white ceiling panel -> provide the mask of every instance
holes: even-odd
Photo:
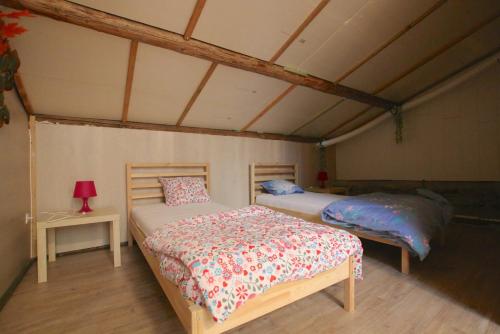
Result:
[[[460,43],[442,55],[412,73],[385,90],[381,96],[396,101],[402,101],[419,91],[433,84],[460,69],[499,49],[500,47],[500,17],[483,29]]]
[[[132,121],[166,124],[175,124],[210,66],[210,62],[164,49],[143,44],[139,44],[136,62],[128,119]]]
[[[185,119],[183,125],[190,126],[239,130],[255,117],[264,107],[289,86],[289,83],[250,72],[219,65],[216,69]]]
[[[38,16],[35,18],[23,19],[21,24],[29,30],[24,34],[11,40],[11,44],[13,48],[18,50],[21,61],[20,72],[24,81],[25,87],[36,113],[64,116],[88,117],[106,119],[119,119],[121,115],[128,58],[129,41],[124,39]]]
[[[219,0],[207,2],[193,34],[194,38],[232,50],[266,60],[270,59],[273,55],[304,20],[319,2],[319,0],[258,0],[248,1]]]
[[[327,108],[338,102],[341,98],[333,95],[324,93],[304,87],[299,86],[287,95],[252,126],[249,130],[261,132],[286,134],[290,133],[309,120],[320,113]]]
[[[367,56],[396,33],[401,30],[433,4],[435,0],[406,1],[394,0],[374,0],[368,2],[349,18],[346,18],[342,26],[331,32],[318,49],[311,49],[309,55],[297,66],[302,70],[314,75],[330,80],[335,81],[344,73]],[[319,31],[324,26],[329,26],[329,17],[322,13],[318,17],[316,22],[304,31],[303,36],[316,36],[324,34]],[[300,43],[300,38],[308,39],[301,36],[292,46],[292,50],[296,48],[295,44]],[[335,7],[329,5],[325,10],[334,11]],[[285,56],[279,61],[285,63]],[[327,22],[321,23],[322,19]]]
[[[318,50],[328,39],[331,36],[344,27],[369,0],[352,0],[348,1],[342,0],[332,0],[308,26],[288,48],[276,62],[281,65],[296,68],[300,68],[302,64]]]
[[[460,36],[486,18],[500,10],[500,2],[496,0],[485,0],[481,1],[473,0],[462,1],[449,1],[443,6],[398,40],[346,79],[343,84],[366,91],[371,92],[380,86],[385,84],[446,44]]]
[[[72,2],[78,3],[89,7],[144,23],[164,29],[182,34],[184,33],[197,0],[148,0],[147,2],[134,0],[72,0]]]
[[[341,123],[357,114],[368,107],[367,105],[354,101],[350,100],[345,100],[330,111],[313,122],[309,125],[299,131],[297,134],[305,136],[313,136],[320,137],[324,135],[336,127]]]

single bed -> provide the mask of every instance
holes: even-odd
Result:
[[[188,216],[215,211],[224,211],[227,207],[211,202],[200,205],[185,206],[170,211],[165,209],[166,206],[158,203],[164,198],[158,178],[163,177],[194,176],[203,177],[209,192],[209,164],[172,164],[168,163],[138,164],[127,163],[126,168],[127,198],[128,230],[128,243],[131,247],[135,239],[159,283],[179,318],[182,324],[188,333],[220,333],[243,324],[339,282],[344,281],[344,308],[350,312],[354,310],[354,299],[355,257],[351,255],[335,268],[320,273],[311,278],[297,280],[278,284],[271,287],[266,291],[247,301],[235,311],[223,322],[214,321],[210,312],[204,307],[184,298],[179,288],[173,283],[162,275],[160,269],[160,259],[147,250],[144,242],[148,234],[167,222],[182,219]],[[167,219],[164,214],[170,215]]]
[[[409,274],[410,268],[410,255],[409,250],[406,246],[394,241],[381,236],[351,229],[336,225],[331,225],[324,222],[321,216],[322,212],[330,203],[348,198],[348,196],[335,195],[331,194],[307,192],[287,195],[277,196],[270,194],[264,192],[261,183],[272,180],[281,179],[290,181],[298,184],[298,167],[296,164],[252,163],[250,166],[250,200],[251,204],[259,204],[284,213],[301,218],[308,221],[347,230],[361,238],[370,240],[394,246],[400,248],[401,252],[401,272],[405,274]]]

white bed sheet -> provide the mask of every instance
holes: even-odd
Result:
[[[232,208],[213,202],[208,202],[206,203],[196,203],[188,204],[172,207],[170,207],[162,203],[138,206],[133,208],[131,214],[135,222],[145,234],[146,236],[151,234],[163,225],[168,223],[172,223],[182,219],[188,218],[202,214],[208,214],[231,210]]]
[[[330,203],[347,198],[348,196],[321,193],[307,192],[302,193],[298,193],[286,195],[274,195],[267,193],[260,194],[256,196],[256,204],[268,206],[314,215],[320,215],[323,209]]]

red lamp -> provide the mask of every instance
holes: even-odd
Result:
[[[320,188],[325,188],[325,181],[329,180],[328,179],[328,175],[326,171],[319,171],[317,176],[317,180],[321,182]]]
[[[92,211],[88,204],[88,198],[97,196],[96,190],[95,186],[94,181],[76,181],[74,191],[73,197],[76,198],[82,198],[83,202],[82,207],[79,212],[84,214]]]

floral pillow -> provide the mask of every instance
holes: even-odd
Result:
[[[302,188],[291,182],[286,180],[270,180],[272,181],[267,181],[262,183],[261,186],[268,192],[274,195],[284,195],[296,193],[304,193],[304,190]]]
[[[205,187],[204,179],[200,177],[177,177],[173,178],[159,178],[163,188],[166,206],[175,206],[192,203],[202,203],[209,202],[210,198]]]

